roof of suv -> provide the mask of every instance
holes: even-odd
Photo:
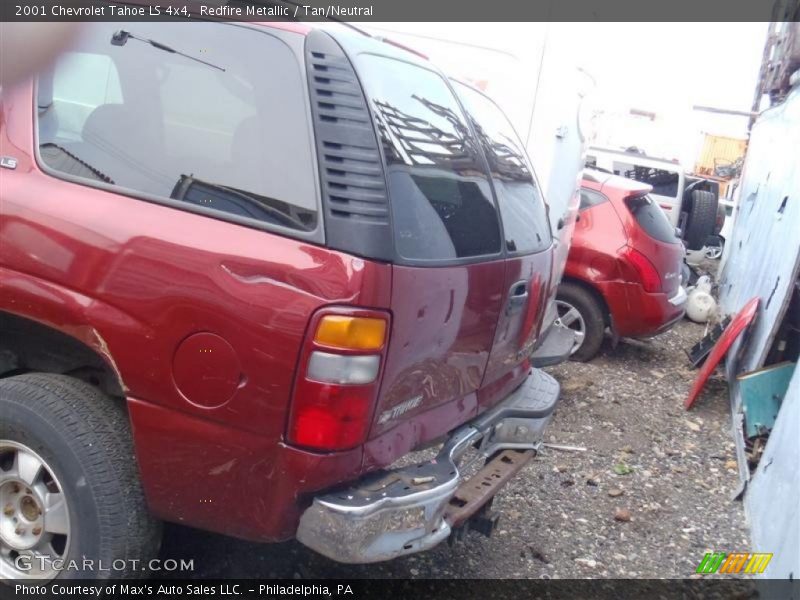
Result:
[[[249,23],[264,27],[306,35],[315,30],[321,30],[331,35],[341,44],[358,51],[363,51],[365,46],[371,46],[370,50],[377,50],[379,54],[401,59],[430,69],[435,67],[430,63],[425,55],[411,47],[405,46],[388,38],[377,37],[362,29],[344,22],[334,21],[310,22],[288,21],[254,21]]]
[[[411,56],[416,57],[418,62],[420,58],[425,59],[424,55],[412,48],[408,48],[392,40],[376,37],[356,26],[343,21],[334,20],[314,22],[292,20],[270,21],[253,21],[242,18],[222,16],[218,17],[207,15],[201,17],[197,11],[192,11],[193,16],[201,20],[216,21],[227,23],[233,22],[244,24],[249,24],[286,31],[303,35],[308,35],[312,30],[321,29],[331,34],[338,39],[351,36],[369,41],[382,49],[381,53],[398,56],[402,56],[407,59]],[[149,6],[149,0],[125,0],[129,4]],[[100,0],[111,5],[114,0]],[[285,5],[290,6],[295,2],[287,1]],[[302,6],[299,2],[295,4]],[[409,62],[417,62],[413,60]]]

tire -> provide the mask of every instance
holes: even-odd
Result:
[[[104,579],[140,577],[146,575],[147,561],[157,555],[161,537],[161,524],[148,513],[139,479],[128,418],[123,404],[107,397],[91,385],[67,376],[50,374],[27,374],[0,380],[0,494],[29,493],[30,497],[18,499],[17,505],[36,503],[37,499],[61,493],[67,508],[56,514],[44,500],[27,516],[39,514],[42,520],[36,528],[20,528],[27,535],[40,534],[37,550],[63,559],[63,570],[57,567],[37,573],[38,564],[31,570],[19,566],[19,555],[27,551],[22,537],[11,537],[16,531],[6,529],[7,539],[3,538],[2,518],[24,523],[22,509],[16,517],[0,511],[0,579],[9,574],[14,578],[24,575],[49,579],[54,577]],[[18,465],[31,464],[31,456],[40,461],[40,467],[20,469]],[[94,568],[85,568],[85,561],[93,561]],[[78,569],[73,568],[69,561],[77,561]],[[64,530],[68,533],[51,533]]]
[[[691,195],[692,199],[691,207],[686,228],[685,239],[686,245],[689,250],[699,250],[703,248],[706,240],[710,235],[714,235],[716,224],[718,200],[714,193],[706,190],[694,190]]]
[[[720,204],[717,198],[717,209],[715,223],[713,231],[713,235],[718,236],[720,235],[727,217],[726,213],[726,209],[724,205]]]
[[[602,344],[606,327],[603,308],[593,294],[584,288],[576,284],[567,282],[559,285],[556,300],[560,319],[563,324],[572,329],[576,329],[575,325],[577,321],[566,316],[569,312],[562,309],[569,307],[576,310],[581,320],[584,334],[582,342],[573,349],[570,360],[585,362],[591,360],[599,351]]]

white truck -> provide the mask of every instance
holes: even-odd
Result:
[[[709,237],[719,233],[725,218],[725,211],[719,211],[719,186],[716,182],[686,174],[679,162],[648,156],[637,149],[619,150],[596,147],[589,147],[586,158],[586,166],[602,170],[651,185],[653,189],[650,195],[664,211],[672,224],[681,231],[679,235],[689,250],[700,250],[705,246]]]

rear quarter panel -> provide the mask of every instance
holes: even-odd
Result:
[[[254,540],[273,541],[293,537],[302,504],[301,495],[355,478],[362,470],[363,449],[325,455],[299,451],[282,443],[297,359],[310,315],[319,307],[343,303],[386,309],[391,295],[391,268],[285,237],[51,177],[38,168],[33,153],[32,85],[4,92],[0,130],[0,153],[18,159],[17,169],[3,170],[0,195],[0,310],[29,318],[79,339],[100,353],[119,375],[128,404],[141,477],[150,509],[160,518]]]
[[[310,313],[326,304],[357,304],[379,308],[388,306],[391,274],[388,266],[383,266],[292,239],[51,177],[38,168],[33,156],[32,90],[31,85],[7,95],[3,106],[2,153],[18,159],[17,169],[3,171],[0,232],[2,280],[0,309],[34,319],[99,346],[112,359],[129,396],[267,436],[277,442],[282,437],[297,356]],[[189,336],[201,332],[212,333],[232,347],[239,371],[230,398],[204,398],[201,384],[189,399],[175,383],[173,365],[179,345]],[[215,376],[215,355],[198,353],[180,359],[199,375]]]
[[[606,201],[580,212],[580,218],[576,224],[565,273],[567,277],[581,280],[589,284],[594,285],[619,278],[620,274],[617,262],[617,250],[626,243],[626,232],[611,202]]]

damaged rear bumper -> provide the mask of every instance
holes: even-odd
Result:
[[[348,489],[317,497],[301,517],[297,538],[301,543],[334,560],[347,563],[365,563],[381,561],[429,549],[448,537],[453,529],[466,521],[491,499],[505,482],[518,472],[535,453],[558,400],[560,386],[552,377],[534,368],[523,384],[498,405],[457,430],[445,443],[435,459],[427,462],[369,476]],[[479,450],[471,461],[488,458],[486,465],[472,478],[465,479],[462,474],[469,464],[460,464],[465,453],[472,446]]]

